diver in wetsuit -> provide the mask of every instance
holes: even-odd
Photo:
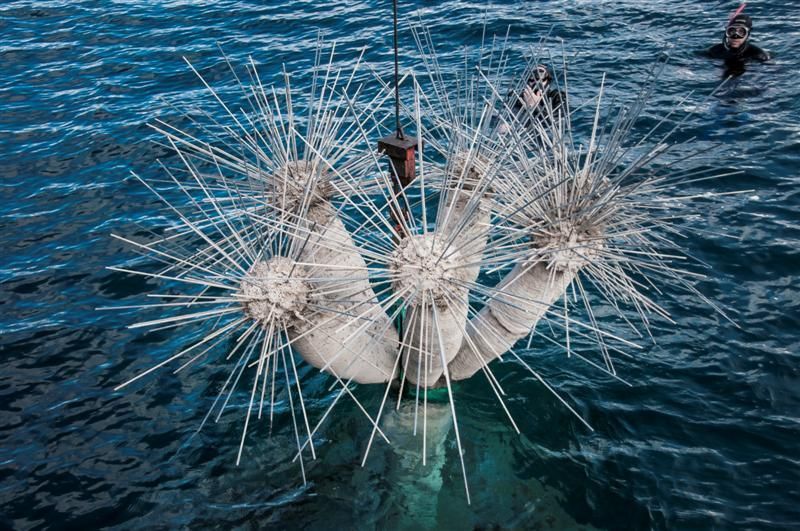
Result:
[[[552,81],[552,75],[546,65],[538,64],[534,69],[528,79],[525,86],[520,94],[515,94],[512,108],[519,119],[524,123],[531,120],[540,121],[556,115],[559,111],[564,98],[562,92],[551,87]]]
[[[509,92],[510,101],[509,106],[519,124],[528,128],[538,126],[546,128],[563,113],[562,104],[565,99],[563,92],[551,87],[553,79],[550,71],[544,64],[537,64],[527,79],[526,84],[520,92]],[[507,124],[500,124],[499,133],[504,134],[508,132]]]
[[[753,24],[750,16],[738,14],[731,18],[726,28],[722,43],[712,46],[705,54],[716,59],[723,59],[726,69],[726,75],[736,76],[743,74],[745,63],[752,60],[763,62],[770,59],[770,55],[759,47],[749,42]]]

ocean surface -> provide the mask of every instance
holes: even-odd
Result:
[[[319,440],[317,461],[306,461],[307,486],[296,462],[290,416],[278,414],[271,434],[264,422],[251,429],[241,466],[235,466],[242,414],[227,414],[178,451],[200,423],[226,373],[224,363],[177,377],[167,370],[117,393],[113,388],[152,363],[178,351],[187,339],[173,329],[150,334],[126,328],[136,316],[95,311],[98,306],[139,303],[157,284],[104,269],[133,253],[109,235],[163,215],[156,198],[130,178],[130,171],[157,177],[156,159],[172,156],[154,143],[153,120],[176,118],[168,103],[191,105],[208,100],[200,83],[181,58],[185,56],[222,89],[231,88],[217,44],[239,65],[251,55],[262,73],[302,72],[312,65],[318,30],[346,56],[367,45],[366,61],[389,72],[391,3],[370,1],[45,1],[0,3],[0,381],[0,528],[121,529],[223,528],[328,529],[800,529],[800,92],[798,88],[800,11],[793,1],[755,3],[745,11],[755,18],[753,40],[776,55],[769,63],[756,65],[709,97],[723,77],[722,65],[696,53],[718,41],[732,2],[676,0],[666,3],[648,1],[400,2],[402,66],[418,68],[407,23],[418,16],[430,27],[445,70],[458,67],[462,49],[479,46],[485,19],[488,34],[504,34],[511,24],[511,47],[522,51],[545,35],[565,41],[576,98],[587,98],[603,77],[619,96],[665,52],[671,57],[648,111],[661,116],[688,94],[682,107],[697,113],[681,140],[720,144],[709,156],[710,164],[734,175],[696,185],[698,192],[747,192],[712,198],[701,205],[706,231],[686,238],[685,247],[708,266],[700,291],[729,311],[735,326],[696,298],[666,289],[662,300],[676,322],[654,321],[655,344],[645,339],[632,358],[617,357],[617,369],[629,387],[565,356],[563,350],[534,342],[537,367],[595,428],[591,432],[520,367],[505,363],[495,368],[522,434],[515,434],[485,383],[469,381],[458,388],[457,407],[473,504],[466,504],[457,452],[445,411],[431,413],[432,438],[441,437],[423,470],[400,438],[397,449],[377,444],[364,468],[359,465],[370,427],[352,404],[337,406],[335,421],[326,425]],[[332,399],[326,378],[306,369],[302,376],[315,391],[306,406],[318,418]],[[372,411],[380,403],[380,390],[361,387],[358,394]],[[386,418],[401,427],[407,417]],[[588,354],[593,345],[574,345]]]

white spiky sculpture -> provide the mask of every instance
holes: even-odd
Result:
[[[577,145],[565,71],[555,81],[562,91],[561,103],[528,108],[516,100],[539,59],[531,59],[522,73],[509,74],[505,46],[478,50],[478,60],[448,79],[440,69],[427,29],[414,29],[425,73],[421,78],[409,73],[402,80],[415,97],[403,110],[426,149],[417,156],[418,179],[408,188],[396,191],[385,160],[370,146],[389,131],[385,103],[393,95],[387,82],[368,101],[357,78],[362,58],[348,73],[335,66],[333,46],[326,62],[320,45],[309,92],[299,100],[285,72],[283,90],[264,86],[252,60],[248,66],[250,83],[241,87],[250,108],[234,112],[204,80],[206,87],[223,108],[230,126],[211,118],[193,134],[160,122],[154,126],[179,157],[180,169],[164,167],[172,189],[165,193],[143,178],[138,179],[158,196],[179,224],[141,243],[120,236],[144,255],[112,269],[161,280],[187,292],[154,294],[164,302],[125,308],[185,311],[132,325],[138,328],[204,324],[204,334],[188,347],[121,384],[119,389],[166,365],[180,362],[177,372],[220,351],[233,367],[206,419],[216,410],[218,420],[245,372],[252,386],[236,463],[240,461],[250,420],[268,408],[271,419],[277,395],[287,392],[301,470],[306,447],[315,458],[313,437],[342,395],[349,395],[373,426],[364,457],[365,461],[376,434],[388,441],[380,423],[393,383],[399,380],[397,403],[408,397],[414,401],[414,434],[421,410],[422,458],[427,454],[427,390],[446,386],[461,466],[465,470],[451,382],[482,373],[517,432],[490,362],[508,355],[555,393],[514,345],[531,334],[543,318],[566,332],[566,352],[616,376],[606,340],[620,339],[601,328],[592,312],[587,284],[612,308],[631,303],[647,327],[650,313],[668,316],[647,294],[647,286],[662,279],[692,290],[692,285],[672,263],[682,257],[669,237],[678,218],[669,217],[689,200],[674,193],[676,183],[686,183],[695,175],[654,161],[669,152],[665,134],[650,150],[626,140],[652,85],[630,106],[603,113],[602,92],[581,104],[595,115],[585,145]],[[332,376],[341,390],[313,428],[304,404],[296,357]],[[353,393],[353,383],[386,385],[378,412],[371,416]],[[598,364],[570,349],[569,333],[595,337],[604,362]],[[566,290],[580,294],[590,320],[585,324],[568,315]],[[487,281],[482,272],[504,272],[500,282]]]

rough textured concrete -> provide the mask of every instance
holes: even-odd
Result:
[[[306,272],[304,267],[295,265],[294,261],[285,257],[274,257],[268,260],[256,262],[242,280],[241,287],[237,295],[240,300],[246,314],[255,320],[264,324],[274,317],[288,326],[292,325],[308,311],[307,305],[309,296],[310,286],[304,279]]]
[[[466,331],[469,341],[464,341],[456,358],[448,364],[450,375],[453,380],[462,380],[470,377],[491,361],[506,352],[519,340],[527,335],[536,325],[551,305],[561,298],[576,273],[569,269],[549,270],[544,262],[533,265],[527,264],[519,264],[497,285],[498,293],[476,316],[471,319]]]
[[[399,340],[395,328],[379,304],[368,279],[365,262],[348,232],[330,204],[326,202],[318,202],[309,208],[308,219],[317,223],[299,261],[320,265],[308,269],[316,292],[335,292],[312,299],[314,313],[308,314],[314,323],[306,322],[299,324],[290,332],[295,350],[312,366],[322,368],[330,363],[329,368],[338,376],[345,379],[351,378],[358,383],[380,383],[395,378],[394,368]],[[300,337],[315,325],[320,325],[314,332]]]
[[[406,314],[404,337],[407,344],[401,349],[406,379],[414,386],[434,386],[443,373],[442,352],[447,363],[454,358],[459,350],[467,317],[468,301],[468,291],[459,285],[471,273],[467,269],[457,267],[464,263],[455,246],[445,250],[444,238],[440,235],[436,238],[432,234],[412,236],[403,240],[392,257],[390,269],[395,275],[407,275],[395,281],[395,291],[409,289],[417,292]]]
[[[439,263],[448,262],[447,267],[459,266],[439,273],[424,265],[425,258],[418,257],[420,270],[431,280],[421,287],[431,295],[427,299],[436,301],[436,311],[428,304],[424,307],[419,303],[409,310],[405,324],[409,331],[407,338],[408,345],[403,350],[403,361],[406,379],[413,385],[432,387],[439,384],[444,371],[440,352],[443,351],[447,363],[453,360],[461,347],[468,315],[469,301],[469,288],[464,285],[476,281],[480,270],[480,261],[486,245],[491,214],[490,201],[482,196],[478,196],[470,203],[475,188],[480,186],[486,171],[485,165],[475,162],[480,159],[474,156],[468,172],[463,170],[468,158],[468,153],[459,153],[454,158],[452,178],[462,182],[461,188],[457,187],[446,194],[443,210],[437,215],[441,226],[437,228],[437,248],[427,250],[429,254],[438,258],[442,255],[447,256]]]

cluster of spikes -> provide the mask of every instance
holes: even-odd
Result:
[[[516,362],[592,429],[536,370],[536,354],[530,350],[533,335],[563,347],[565,353],[619,380],[611,356],[640,346],[600,322],[596,308],[612,309],[635,338],[649,335],[652,316],[669,319],[668,312],[651,297],[665,284],[692,292],[699,275],[683,267],[688,255],[675,243],[693,220],[690,194],[682,195],[692,181],[710,177],[690,161],[698,154],[668,139],[683,122],[668,115],[634,139],[634,126],[664,64],[656,63],[633,100],[622,105],[606,104],[604,79],[592,97],[581,100],[569,93],[566,55],[558,62],[543,52],[532,53],[527,65],[512,67],[506,38],[486,39],[476,54],[466,53],[463,68],[447,73],[441,68],[427,29],[414,28],[421,73],[406,72],[400,80],[406,126],[418,139],[415,182],[399,188],[387,158],[376,150],[376,139],[394,133],[393,84],[379,77],[360,57],[346,69],[337,65],[334,46],[318,42],[315,66],[304,91],[294,87],[286,71],[275,86],[264,84],[253,59],[238,72],[225,57],[239,92],[224,98],[190,65],[219,107],[221,117],[194,108],[185,112],[186,130],[159,121],[153,126],[174,155],[159,179],[136,178],[162,201],[172,225],[143,229],[143,242],[115,235],[138,251],[136,257],[110,269],[161,281],[165,287],[153,303],[118,307],[165,314],[131,326],[159,330],[183,327],[195,337],[188,346],[117,386],[119,390],[164,367],[178,372],[215,358],[229,365],[229,374],[198,430],[238,401],[246,400],[237,464],[252,422],[267,415],[271,426],[277,403],[292,416],[296,453],[305,483],[304,459],[316,457],[314,437],[346,394],[368,420],[370,433],[363,456],[365,462],[376,437],[391,442],[381,426],[385,411],[409,402],[424,464],[426,455],[428,391],[445,387],[468,499],[469,493],[453,383],[476,376],[484,379],[515,431],[519,432],[492,364],[497,358]],[[304,400],[302,363],[331,375],[334,395],[325,411],[309,411]],[[559,94],[526,106],[526,82],[541,62],[556,74],[550,88]],[[372,411],[356,397],[356,384],[383,385],[382,400]],[[597,355],[571,347],[576,336],[596,346]]]

